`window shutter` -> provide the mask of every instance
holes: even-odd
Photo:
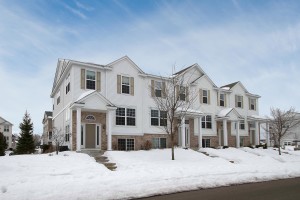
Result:
[[[162,98],[166,98],[166,83],[164,82],[162,82]]]
[[[249,96],[248,98],[249,106],[249,110],[251,110],[251,100]]]
[[[217,106],[220,106],[220,92],[217,92]]]
[[[228,95],[224,94],[224,107],[227,107],[227,96]]]
[[[117,75],[117,93],[120,94],[121,94],[121,75]]]
[[[134,96],[134,78],[132,77],[130,77],[130,95]]]
[[[97,72],[97,84],[96,88],[99,93],[101,90],[101,72]]]
[[[243,95],[241,99],[242,100],[242,104],[241,108],[245,107],[243,105]]]
[[[189,89],[187,85],[186,90],[186,102],[190,101],[189,100]]]
[[[176,97],[176,99],[179,99],[179,85],[176,85],[175,91]]]
[[[206,90],[208,91],[208,104],[210,104],[210,90]]]
[[[154,97],[155,95],[154,81],[155,80],[151,80],[151,97]]]
[[[202,89],[199,89],[200,101],[201,104],[203,104],[203,93]]]
[[[81,69],[81,89],[85,89],[85,69]]]
[[[238,107],[238,97],[239,96],[235,95],[235,107]]]

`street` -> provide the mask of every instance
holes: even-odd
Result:
[[[241,200],[272,200],[292,200],[300,198],[300,178],[295,178],[291,179],[287,179],[265,182],[245,184],[226,187],[222,187],[209,189],[184,192],[166,195],[160,196],[155,196],[147,198],[142,198],[142,200],[199,200],[197,199],[212,200],[218,199],[227,200],[232,200],[236,199]]]

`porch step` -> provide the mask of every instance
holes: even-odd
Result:
[[[112,171],[115,171],[117,167],[116,164],[117,163],[110,163],[108,157],[102,155],[106,152],[105,151],[99,150],[88,150],[84,149],[86,150],[81,150],[81,153],[83,153],[87,154],[95,159],[97,163],[102,164],[107,168]]]

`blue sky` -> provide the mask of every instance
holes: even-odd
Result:
[[[30,113],[34,123],[34,133],[42,133],[42,118],[45,110],[51,110],[51,103],[50,94],[58,58],[64,58],[106,64],[127,54],[144,72],[160,75],[170,74],[173,64],[178,70],[197,62],[219,87],[220,86],[240,80],[249,92],[261,95],[260,104],[260,115],[268,115],[271,106],[286,109],[292,106],[299,111],[300,87],[300,1],[222,0],[191,1],[141,0],[117,0],[113,1],[103,0],[26,0],[0,0],[0,115],[14,124],[13,132],[19,132],[19,126],[26,109]]]

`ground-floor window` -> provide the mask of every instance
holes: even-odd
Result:
[[[155,149],[161,149],[166,148],[166,138],[153,138],[152,141],[152,148]]]
[[[134,149],[134,139],[118,139],[118,150],[125,151],[135,150]]]
[[[202,139],[202,147],[205,148],[209,148],[211,145],[210,139]]]
[[[284,144],[284,146],[291,146],[292,144],[293,143],[289,141],[285,141]]]

